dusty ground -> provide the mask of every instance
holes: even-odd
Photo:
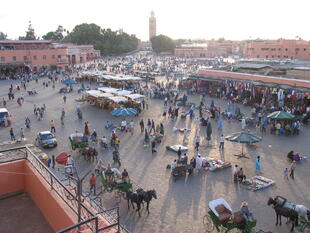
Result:
[[[292,137],[265,135],[262,142],[255,147],[245,147],[245,151],[251,159],[237,159],[233,154],[241,151],[241,145],[225,141],[225,150],[221,154],[219,150],[219,135],[216,122],[212,121],[213,134],[210,146],[206,147],[205,134],[206,128],[197,126],[197,121],[188,119],[173,121],[162,117],[163,102],[159,100],[151,100],[151,108],[143,113],[135,120],[137,127],[133,136],[128,133],[120,134],[122,167],[128,170],[131,178],[139,185],[145,189],[155,189],[159,198],[151,202],[150,215],[144,212],[140,218],[132,211],[127,211],[127,204],[124,200],[120,203],[121,221],[131,232],[182,232],[186,233],[203,232],[202,218],[208,211],[208,201],[222,197],[228,201],[234,210],[238,209],[242,201],[247,200],[257,219],[257,229],[261,229],[283,233],[289,232],[289,227],[284,224],[280,227],[275,227],[275,214],[272,208],[266,205],[268,198],[280,195],[285,197],[292,202],[310,207],[310,198],[308,194],[310,190],[309,167],[309,162],[298,164],[295,179],[287,181],[283,179],[283,170],[290,165],[286,159],[286,154],[291,150],[297,151],[304,155],[309,155],[309,140],[310,132],[309,128],[303,127],[300,135]],[[105,130],[103,125],[106,120],[110,120],[115,123],[120,122],[123,118],[113,118],[108,111],[84,104],[82,105],[83,121],[78,120],[75,109],[76,103],[74,99],[78,96],[76,92],[69,94],[66,105],[62,100],[62,95],[57,93],[62,84],[57,84],[56,89],[42,87],[42,83],[40,79],[39,84],[31,83],[40,93],[36,96],[25,96],[25,104],[20,108],[16,102],[8,102],[8,108],[13,116],[13,127],[18,137],[20,127],[24,127],[24,117],[29,116],[32,122],[31,130],[24,130],[28,143],[33,143],[37,132],[49,129],[49,122],[52,118],[57,121],[56,134],[58,142],[58,148],[45,150],[48,155],[57,154],[62,151],[70,151],[69,146],[68,136],[77,129],[82,131],[84,121],[90,121],[91,130],[96,129],[99,135],[109,135],[110,131]],[[231,182],[231,168],[217,172],[203,171],[197,171],[191,176],[172,182],[169,171],[165,166],[177,157],[174,153],[165,150],[165,146],[182,143],[183,134],[171,132],[173,127],[185,127],[191,129],[188,154],[190,158],[195,155],[193,139],[197,133],[203,138],[200,152],[202,156],[210,156],[223,159],[244,168],[246,175],[250,177],[255,175],[255,155],[260,155],[261,159],[263,175],[276,181],[276,186],[262,191],[252,192],[241,186],[237,186]],[[145,120],[149,118],[154,119],[156,123],[163,122],[165,129],[165,135],[163,141],[157,148],[157,153],[152,155],[149,148],[144,148],[142,144],[143,138],[137,125],[141,117]],[[73,154],[78,170],[81,175],[94,167],[94,163],[87,162]],[[223,121],[224,135],[240,131],[242,125],[236,121],[230,122]],[[37,121],[33,113],[33,104],[40,106],[45,103],[47,107],[47,112],[42,122]],[[105,206],[109,207],[117,205],[113,195],[105,194],[103,198]],[[7,81],[0,81],[0,95],[7,98],[7,91],[11,82]],[[111,152],[98,148],[100,152],[99,158],[112,162]],[[9,128],[0,128],[0,141],[9,141]],[[60,113],[63,106],[66,112],[65,127],[60,126]],[[63,167],[57,166],[54,173],[61,174]],[[225,107],[225,102],[215,99],[215,103]],[[193,102],[197,101],[198,96],[190,96],[189,100]],[[207,98],[206,103],[210,105],[211,100]],[[245,113],[250,109],[242,108]]]

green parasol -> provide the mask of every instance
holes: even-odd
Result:
[[[269,118],[277,120],[292,120],[296,117],[295,116],[287,112],[283,111],[276,111],[272,113],[267,116]]]
[[[245,132],[237,132],[239,133],[235,133],[229,136],[225,137],[226,140],[233,142],[241,143],[242,145],[242,150],[241,154],[235,156],[242,157],[246,157],[243,152],[243,144],[247,143],[250,144],[256,143],[261,141],[262,139],[263,138],[257,135]]]

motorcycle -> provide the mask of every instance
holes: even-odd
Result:
[[[100,146],[104,148],[104,149],[108,149],[108,146],[106,138],[101,138],[100,141]]]

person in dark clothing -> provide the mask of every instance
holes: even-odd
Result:
[[[140,123],[141,133],[145,132],[144,131],[144,122],[142,118],[140,122],[139,125]]]
[[[55,166],[55,157],[56,156],[52,155],[52,167],[54,170]]]
[[[178,160],[180,160],[182,152],[181,153],[181,148],[180,146],[177,152],[178,158]]]
[[[151,146],[152,150],[152,154],[156,152],[155,145],[156,147],[156,143],[155,140],[153,140]]]

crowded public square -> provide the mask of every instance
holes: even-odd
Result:
[[[247,227],[254,223],[249,232],[272,232],[283,233],[290,232],[293,222],[286,224],[286,217],[282,217],[282,225],[276,225],[277,220],[273,202],[284,197],[288,202],[310,208],[309,149],[310,130],[308,124],[310,111],[309,93],[293,89],[288,92],[277,87],[256,87],[246,81],[212,81],[196,80],[192,75],[201,67],[226,65],[222,59],[211,59],[203,62],[192,59],[178,59],[174,57],[161,57],[139,53],[131,56],[99,59],[64,71],[10,72],[4,73],[0,82],[1,109],[7,111],[2,118],[0,132],[1,149],[23,146],[39,148],[42,154],[39,160],[68,187],[74,185],[74,177],[85,177],[82,186],[83,195],[101,205],[104,210],[119,206],[120,224],[130,232],[182,232],[186,233],[217,232],[213,214],[209,218],[212,200],[224,200],[223,205],[231,211],[240,211]],[[4,154],[0,154],[0,159],[7,159]],[[122,181],[115,182],[116,177]]]

